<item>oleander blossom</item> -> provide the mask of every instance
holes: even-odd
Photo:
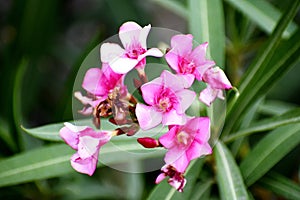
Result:
[[[187,181],[186,180],[184,177],[183,173],[177,171],[177,169],[170,165],[165,165],[161,168],[161,172],[162,172],[156,179],[155,183],[157,184],[161,182],[161,181],[167,177],[169,177],[168,182],[170,185],[180,192],[183,192],[183,188],[185,187]]]
[[[148,34],[151,28],[150,24],[142,28],[141,26],[134,22],[126,22],[120,27],[119,32],[119,37],[123,45],[124,49],[117,44],[113,43],[104,43],[101,47],[100,51],[101,55],[101,61],[104,63],[108,63],[114,72],[121,74],[124,74],[136,67],[139,68],[143,68],[146,63],[146,56],[162,57],[163,53],[157,48],[153,48],[147,49],[147,45],[146,42]]]
[[[90,176],[93,174],[97,166],[98,159],[98,155],[101,147],[105,144],[110,140],[112,136],[112,132],[108,131],[101,131],[95,132],[91,127],[85,126],[75,126],[70,123],[65,122],[63,127],[60,131],[60,135],[65,142],[72,148],[77,151],[70,159],[72,167],[77,171],[81,173],[87,174]]]
[[[202,76],[207,69],[215,65],[214,61],[206,59],[206,51],[208,44],[207,42],[203,43],[198,46],[193,50],[193,37],[190,33],[186,35],[180,34],[172,37],[171,40],[171,49],[165,56],[166,61],[172,69],[176,71],[176,73],[181,75],[187,79],[188,81],[193,82],[195,78],[198,80],[202,80]]]
[[[110,93],[117,87],[118,87],[122,94],[126,95],[127,90],[123,83],[124,79],[122,75],[113,72],[107,64],[103,64],[102,69],[98,68],[90,68],[86,73],[83,81],[82,86],[87,92],[87,96],[83,96],[80,92],[75,92],[74,96],[85,106],[80,112],[81,114],[88,115],[92,114],[94,109],[100,104],[98,103],[105,101]]]
[[[192,103],[196,96],[195,92],[184,88],[190,88],[191,83],[187,82],[184,78],[175,75],[168,71],[164,70],[159,77],[141,86],[142,95],[144,100],[147,105],[142,104],[138,103],[136,107],[136,114],[138,122],[140,126],[143,130],[147,130],[152,128],[156,126],[161,123],[164,125],[173,125],[177,124],[180,125],[185,124],[186,120],[185,112]]]
[[[226,76],[223,70],[218,67],[213,67],[215,68],[210,68],[204,73],[203,77],[203,81],[207,83],[207,87],[203,90],[200,93],[199,100],[206,104],[208,106],[210,106],[213,101],[217,98],[224,100],[223,90],[227,90],[232,89],[232,86],[230,82]]]
[[[168,132],[160,137],[159,140],[160,144],[168,150],[164,158],[167,165],[172,165],[179,172],[184,173],[191,160],[201,157],[201,156],[211,154],[212,150],[208,142],[210,135],[210,119],[207,117],[195,117],[188,120],[185,125],[177,125],[171,126]]]

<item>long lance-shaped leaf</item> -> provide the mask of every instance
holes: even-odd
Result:
[[[279,195],[288,199],[299,199],[300,195],[300,188],[299,184],[298,184],[283,176],[277,173],[273,172],[268,174],[259,181],[258,184],[263,187]]]
[[[235,200],[248,199],[248,195],[239,169],[232,155],[225,145],[221,142],[218,142],[216,145],[214,152],[215,152],[216,165],[217,169],[217,174],[218,186],[220,190],[222,200],[223,199],[228,199]]]
[[[75,151],[65,144],[60,144],[56,145],[53,145],[49,147],[43,147],[5,159],[0,160],[0,187],[22,183],[37,180],[48,178],[55,177],[74,171],[71,167],[69,159],[70,160],[71,155],[75,153]],[[165,151],[163,149],[149,150],[144,148],[136,142],[136,140],[132,138],[131,140],[126,139],[122,141],[121,137],[115,142],[112,141],[102,147],[100,151],[99,162],[99,166],[103,163],[106,165],[121,163],[131,162],[135,160],[141,160],[153,157],[161,157]]]
[[[240,166],[241,171],[243,175],[245,182],[248,186],[252,184],[260,178],[267,172],[288,153],[298,144],[300,143],[300,125],[299,123],[293,124],[280,127],[271,132],[256,144],[256,145],[253,149],[242,162]]]
[[[195,40],[199,42],[209,42],[208,52],[208,56],[215,60],[215,61],[220,67],[224,67],[225,55],[225,36],[224,25],[223,6],[221,0],[188,0],[189,10],[189,30],[193,35]]]
[[[238,123],[241,118],[241,116],[245,111],[262,92],[266,92],[270,87],[270,84],[275,84],[278,79],[291,67],[298,61],[299,57],[300,42],[299,41],[299,34],[297,33],[285,43],[284,42],[276,52],[276,47],[278,47],[280,36],[282,32],[287,25],[293,18],[300,4],[299,0],[293,1],[285,13],[284,17],[280,21],[266,46],[261,53],[259,53],[256,60],[250,69],[248,73],[246,73],[242,82],[241,88],[241,92],[239,96],[235,102],[232,101],[229,105],[228,109],[227,122],[223,132],[224,136],[230,133],[235,125]],[[280,58],[279,62],[274,65],[272,64],[276,61]],[[260,90],[264,87],[264,91]],[[277,76],[274,75],[275,72]]]
[[[203,159],[199,159],[192,161],[186,171],[185,176],[187,180],[186,187],[185,185],[184,192],[180,193],[174,188],[170,186],[166,180],[165,180],[155,187],[151,193],[148,198],[148,200],[157,200],[155,199],[174,200],[189,199],[192,192],[193,186],[195,183],[201,171],[204,161]]]
[[[186,8],[185,7],[185,6],[178,2],[173,0],[163,0],[165,1],[157,0],[150,0],[153,2],[165,8],[182,17],[186,19],[188,18],[188,13]]]
[[[258,122],[251,125],[247,128],[237,131],[239,132],[233,133],[227,137],[224,138],[224,142],[230,142],[238,138],[247,136],[253,133],[270,130],[277,128],[277,127],[289,124],[294,123],[300,122],[300,108],[299,108],[286,112],[285,114],[268,119],[263,120]]]
[[[244,0],[240,1],[234,0],[226,0],[229,4],[240,11],[244,14],[255,23],[264,31],[269,34],[273,31],[279,19],[282,14],[279,10],[266,0]],[[294,23],[290,23],[283,33],[283,37],[288,37],[294,33],[298,26]]]

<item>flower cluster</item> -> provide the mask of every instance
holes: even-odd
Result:
[[[100,48],[102,68],[91,68],[86,73],[82,85],[86,93],[85,97],[81,92],[75,92],[75,97],[85,106],[79,112],[84,115],[92,116],[95,127],[101,131],[95,130],[91,127],[83,126],[75,126],[67,122],[59,133],[66,143],[77,151],[71,158],[71,165],[76,171],[90,175],[94,174],[97,164],[100,147],[104,145],[114,136],[125,134],[129,136],[136,134],[140,129],[149,130],[159,125],[168,126],[169,130],[157,139],[148,137],[138,138],[138,142],[146,148],[166,148],[167,152],[164,158],[165,164],[161,169],[161,173],[156,180],[157,184],[167,177],[169,184],[181,192],[186,184],[184,174],[191,160],[210,154],[213,150],[209,144],[210,134],[210,121],[209,117],[189,116],[185,112],[197,98],[206,105],[210,106],[216,98],[224,99],[223,91],[233,88],[224,73],[219,67],[215,66],[215,62],[206,58],[206,50],[209,43],[203,43],[193,49],[193,38],[192,34],[182,35],[176,35],[171,38],[170,49],[164,53],[158,48],[147,48],[147,36],[152,26],[141,27],[134,22],[126,22],[120,27],[119,37],[124,48],[114,43],[103,43]],[[160,76],[149,82],[144,70],[147,56],[164,57],[171,70],[163,70]],[[128,92],[124,79],[127,73],[134,69],[138,71],[138,79],[134,79],[134,83],[144,101],[138,102],[136,98]],[[112,131],[101,130],[101,118],[105,118],[119,127]],[[191,87],[195,80],[205,82],[207,86],[203,91],[192,91]]]

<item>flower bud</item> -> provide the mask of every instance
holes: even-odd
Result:
[[[158,140],[153,138],[147,137],[143,137],[145,138],[138,138],[137,141],[146,148],[152,148],[159,147],[161,146]]]

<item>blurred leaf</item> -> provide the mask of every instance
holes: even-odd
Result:
[[[287,102],[275,100],[267,100],[259,106],[259,108],[258,112],[263,113],[261,114],[274,115],[280,115],[294,108],[296,108],[296,105]]]
[[[247,136],[253,133],[265,131],[274,129],[280,126],[287,125],[287,124],[296,123],[300,122],[300,108],[298,108],[287,112],[282,115],[273,117],[268,119],[262,120],[249,126],[248,128],[242,129],[237,132],[231,134],[227,137],[224,138],[224,142],[230,142],[238,138]]]
[[[287,42],[283,42],[279,47],[280,36],[287,25],[293,18],[299,8],[300,2],[299,0],[295,1],[292,1],[280,21],[266,45],[257,56],[256,59],[249,68],[247,72],[243,77],[239,90],[240,90],[240,94],[236,101],[231,101],[228,107],[228,112],[226,124],[223,133],[224,136],[232,132],[232,128],[236,126],[240,121],[241,117],[254,101],[260,95],[265,94],[279,79],[286,72],[299,60],[300,46],[300,36],[299,32],[295,33]]]
[[[169,185],[166,179],[157,185],[155,187],[152,191],[148,198],[148,200],[155,200],[159,199],[170,200],[170,199],[174,200],[178,199],[179,200],[184,199],[188,199],[191,195],[193,187],[196,182],[197,178],[199,175],[201,171],[204,162],[203,158],[201,159],[193,160],[190,164],[186,171],[185,175],[187,182],[183,192],[181,193],[179,192],[174,188]]]
[[[43,147],[5,159],[0,161],[0,187],[4,186],[17,184],[25,182],[59,176],[71,172],[72,170],[69,160],[71,156],[75,151],[65,144],[59,144],[57,145],[53,145],[49,147]],[[144,148],[136,142],[134,138],[120,136],[114,141],[112,140],[101,148],[98,165],[103,163],[106,165],[131,162],[137,160],[141,160],[153,157],[161,157],[165,151],[163,149],[149,150]]]
[[[207,180],[204,182],[199,183],[195,185],[191,196],[190,199],[193,200],[205,199],[209,198],[205,195],[209,195],[211,188],[214,182],[211,178],[210,180]]]
[[[236,0],[226,0],[228,3],[240,11],[252,20],[264,31],[270,35],[273,31],[282,14],[279,10],[266,0],[244,0],[240,1]],[[298,27],[295,23],[290,23],[283,33],[282,37],[289,37],[295,32]]]
[[[300,195],[300,188],[299,184],[298,184],[283,176],[277,173],[273,172],[268,174],[259,181],[259,185],[281,196],[286,198],[287,199],[299,199]]]
[[[271,132],[256,144],[256,145],[253,149],[242,162],[240,166],[241,171],[245,180],[246,185],[251,185],[260,178],[279,161],[297,145],[300,141],[300,123],[296,124],[293,124],[280,127]]]
[[[10,131],[8,123],[4,119],[0,118],[0,136],[3,141],[10,147],[12,151],[17,151],[17,147],[15,142]]]
[[[216,145],[214,152],[215,157],[216,161],[218,186],[219,186],[221,197],[223,199],[239,200],[244,199],[248,199],[248,195],[239,169],[235,162],[234,158],[230,152],[224,144],[220,142],[219,141]]]
[[[165,1],[157,0],[150,0],[153,2],[171,11],[175,14],[176,14],[186,19],[188,18],[188,12],[186,8],[180,3],[175,0],[163,0]]]
[[[209,58],[210,57],[215,60],[216,64],[223,68],[225,59],[225,34],[224,23],[223,6],[221,0],[188,0],[189,16],[189,30],[193,35],[195,40],[200,43],[207,42],[209,43],[207,54]]]

